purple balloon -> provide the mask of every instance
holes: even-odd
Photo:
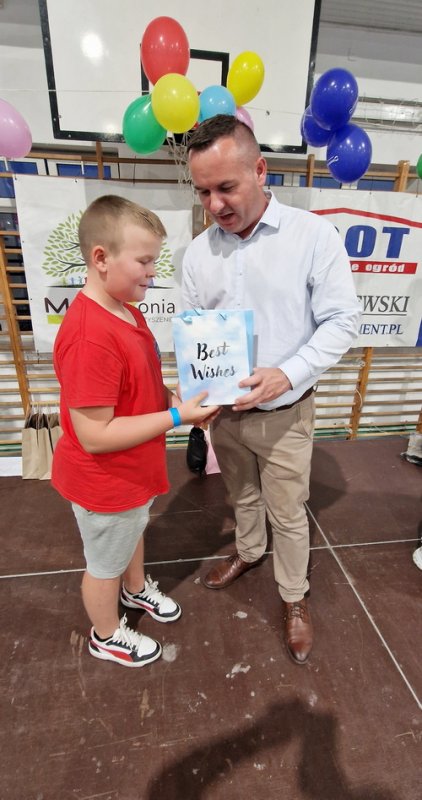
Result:
[[[247,109],[242,106],[238,106],[236,110],[235,115],[237,119],[245,124],[254,132],[254,124],[252,119]]]
[[[354,76],[348,71],[342,68],[334,68],[322,74],[312,90],[310,101],[311,113],[318,125],[330,131],[335,131],[347,123],[354,112],[358,101],[358,85]]]
[[[332,135],[332,132],[328,131],[317,124],[312,115],[310,109],[309,105],[305,110],[302,116],[300,129],[302,137],[309,145],[316,147],[322,147],[327,145]]]
[[[32,138],[30,130],[26,122],[19,112],[10,104],[6,101],[0,98],[0,156],[8,158],[18,158],[26,156],[32,148]]]
[[[333,134],[327,148],[327,165],[330,172],[335,179],[343,183],[351,183],[359,180],[367,170],[371,161],[372,153],[372,146],[369,137],[365,131],[358,126],[351,123],[348,123]]]

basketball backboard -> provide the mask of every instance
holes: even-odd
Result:
[[[141,72],[140,43],[144,30],[151,20],[161,16],[172,16],[183,28],[189,41],[191,56],[187,75],[199,92],[211,84],[225,84],[230,63],[243,51],[254,51],[261,57],[265,67],[265,79],[260,93],[246,106],[254,122],[256,136],[264,151],[302,153],[307,151],[300,133],[300,119],[307,104],[312,86],[321,0],[268,0],[264,3],[253,0],[214,0],[212,4],[204,0],[158,0],[153,4],[136,0],[89,0],[72,0],[71,4],[58,0],[39,0],[54,136],[59,139],[122,141],[122,119],[127,106],[138,96],[152,89]]]

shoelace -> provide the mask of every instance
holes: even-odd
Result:
[[[286,609],[285,615],[285,619],[299,618],[303,620],[306,613],[306,606],[305,606],[299,602],[295,602],[290,605],[288,609]]]
[[[121,619],[120,625],[113,635],[112,640],[114,642],[124,644],[129,646],[137,652],[137,655],[141,655],[141,646],[142,634],[136,632],[126,626],[127,620],[126,614]]]
[[[158,589],[158,581],[152,581],[151,576],[147,574],[145,581],[145,586],[143,592],[140,593],[147,598],[156,601],[160,606],[166,596]]]

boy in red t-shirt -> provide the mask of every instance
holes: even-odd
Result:
[[[80,248],[87,265],[87,280],[68,310],[58,332],[54,350],[54,365],[61,388],[61,424],[64,432],[57,445],[53,461],[52,484],[65,498],[71,501],[83,542],[86,567],[82,582],[83,603],[92,624],[88,651],[95,657],[135,668],[154,661],[161,655],[161,647],[156,641],[129,628],[125,615],[119,620],[118,599],[125,607],[148,611],[157,621],[170,622],[180,618],[181,606],[161,592],[144,570],[144,548],[143,533],[149,520],[149,509],[156,495],[168,492],[165,452],[165,432],[180,424],[199,424],[216,411],[213,407],[201,407],[205,392],[183,403],[164,386],[157,344],[141,313],[128,303],[143,301],[150,281],[154,277],[165,229],[155,214],[123,198],[110,195],[95,200],[82,215],[79,227]]]

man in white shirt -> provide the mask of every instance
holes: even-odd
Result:
[[[238,384],[251,390],[238,398],[232,408],[225,407],[211,425],[212,441],[224,481],[233,501],[236,519],[236,552],[213,567],[203,580],[205,587],[222,590],[261,560],[266,548],[266,515],[272,527],[275,578],[284,606],[284,634],[288,652],[296,663],[305,664],[312,648],[313,630],[306,596],[308,591],[309,529],[304,503],[308,498],[314,424],[313,388],[321,374],[340,359],[356,337],[361,309],[354,288],[348,256],[333,224],[312,213],[282,205],[265,188],[267,166],[251,129],[232,116],[218,115],[202,123],[192,135],[188,145],[189,171],[203,206],[215,223],[192,241],[184,254],[182,287],[184,308],[251,308],[254,312],[255,357],[253,373]]]

